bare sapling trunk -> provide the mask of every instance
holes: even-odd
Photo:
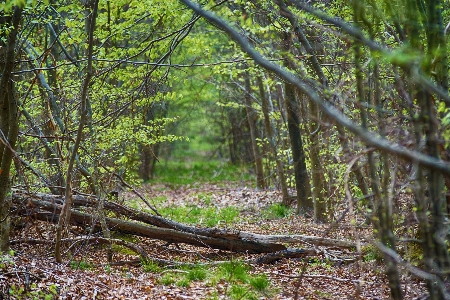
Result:
[[[252,106],[251,97],[252,90],[251,89],[250,76],[248,71],[244,71],[245,91],[245,95],[244,97],[245,101],[245,105],[250,132],[251,144],[255,167],[255,171],[257,179],[257,187],[263,190],[266,186],[264,177],[262,157],[260,151],[257,139],[257,116]]]
[[[72,180],[75,162],[80,145],[83,133],[83,129],[86,123],[88,111],[88,100],[89,86],[93,73],[92,60],[94,36],[93,35],[95,27],[98,5],[98,0],[96,0],[93,5],[92,12],[87,20],[88,46],[88,64],[85,78],[82,86],[80,104],[80,119],[77,134],[68,165],[67,170],[65,192],[65,200],[57,226],[56,231],[55,256],[57,262],[62,263],[61,246],[61,241],[64,228],[70,224],[70,213],[73,200],[72,197]]]
[[[273,106],[270,95],[267,98],[264,88],[264,84],[260,75],[258,81],[259,90],[262,104],[262,109],[264,117],[264,124],[269,144],[270,150],[276,163],[276,169],[278,178],[282,193],[282,204],[286,206],[290,206],[290,198],[287,186],[284,168],[284,164],[278,154],[276,144],[276,138],[275,129],[270,116],[273,110]]]

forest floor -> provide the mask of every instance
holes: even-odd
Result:
[[[280,193],[272,190],[259,191],[234,184],[209,184],[172,186],[159,184],[144,186],[141,192],[168,217],[193,224],[232,228],[260,234],[300,234],[320,237],[327,233],[326,237],[355,241],[359,239],[363,245],[361,256],[356,251],[334,248],[316,247],[317,256],[298,259],[283,259],[269,265],[250,265],[242,262],[261,255],[239,254],[185,245],[168,245],[161,241],[131,236],[119,236],[142,247],[151,257],[179,262],[196,263],[196,267],[162,267],[151,263],[131,265],[108,265],[105,247],[84,243],[74,243],[65,253],[65,263],[57,264],[53,255],[54,225],[36,221],[28,222],[20,228],[14,228],[12,240],[32,238],[49,240],[49,244],[35,245],[23,242],[12,245],[15,254],[0,256],[0,299],[101,299],[389,299],[389,290],[380,255],[373,246],[367,246],[373,235],[371,229],[362,222],[356,230],[345,217],[331,228],[329,224],[315,224],[312,219],[295,215],[293,211],[277,205],[281,200]],[[403,287],[406,299],[413,299],[423,294],[425,284],[402,272]],[[113,262],[129,261],[140,259],[137,255],[126,248],[115,247]],[[133,194],[126,192],[119,196],[124,203],[136,207],[141,206]],[[297,244],[288,247],[301,248],[315,248],[311,245]],[[214,264],[215,261],[229,261],[223,264]],[[73,235],[81,229],[73,227]]]

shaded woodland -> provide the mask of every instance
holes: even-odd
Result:
[[[330,248],[353,252],[356,269],[366,246],[371,245],[379,252],[391,299],[407,298],[405,277],[424,282],[426,299],[450,299],[450,143],[448,32],[450,25],[450,5],[448,1],[428,0],[301,1],[295,0],[250,1],[231,0],[202,2],[181,1],[7,1],[0,4],[0,250],[5,254],[25,243],[35,245],[52,244],[52,259],[60,265],[69,260],[69,244],[81,241],[106,245],[107,264],[144,264],[147,260],[163,265],[178,265],[172,261],[152,257],[138,244],[114,236],[123,234],[222,251],[260,255],[247,261],[252,264],[269,264],[282,259],[302,259],[328,255]],[[245,169],[255,191],[279,191],[279,207],[295,208],[295,215],[312,221],[325,231],[315,236],[289,232],[262,234],[220,225],[186,224],[172,219],[142,191],[142,186],[151,186],[159,172],[174,160],[194,161],[197,155]],[[50,238],[13,239],[18,230],[36,222],[50,227]],[[141,256],[137,261],[114,262],[114,244],[130,249]],[[332,235],[334,230],[345,223],[353,238]],[[122,196],[127,193],[141,203],[135,207]],[[212,178],[224,171],[218,168]],[[359,230],[366,230],[362,239]]]

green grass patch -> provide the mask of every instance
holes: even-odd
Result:
[[[226,262],[220,265],[219,268],[218,273],[221,277],[230,282],[236,282],[247,283],[249,280],[249,273],[250,267],[247,265],[239,261],[229,261],[231,262]]]
[[[361,253],[362,251],[363,261],[367,262],[374,261],[381,262],[383,259],[382,253],[380,252],[378,248],[373,245],[370,244],[361,248]]]
[[[322,298],[326,298],[325,299],[333,297],[332,296],[332,294],[328,292],[325,292],[317,290],[316,292],[315,290],[315,294]]]
[[[232,224],[237,221],[240,211],[236,207],[230,206],[225,208],[219,209],[213,207],[201,208],[197,206],[179,206],[177,207],[164,207],[159,209],[159,212],[164,216],[175,221],[183,223],[200,225],[204,226],[211,227],[217,226],[224,223],[227,224]]]
[[[175,278],[175,274],[173,273],[166,273],[160,278],[159,282],[164,285],[170,285],[176,282]]]
[[[111,247],[111,248],[114,252],[126,255],[136,255],[137,253],[129,248],[121,245],[113,244]]]
[[[212,194],[214,193],[210,192],[202,192],[197,194],[197,197],[201,200],[207,205],[210,205],[213,198]]]
[[[331,270],[334,265],[334,262],[328,259],[313,258],[309,260],[309,266],[312,268],[317,268]]]
[[[223,285],[224,282],[228,283],[227,287],[223,293],[230,299],[258,299],[262,296],[270,298],[274,291],[270,287],[270,282],[265,274],[259,274],[255,275],[251,274],[251,267],[240,261],[229,261],[214,267],[203,265],[198,265],[186,267],[181,267],[178,269],[168,270],[163,274],[159,280],[159,284],[170,285],[174,284],[180,287],[188,287],[194,281],[203,281],[209,286],[216,286],[220,281]],[[216,299],[221,295],[217,294],[209,298]]]
[[[199,281],[204,280],[207,276],[207,270],[203,267],[196,267],[191,269],[190,269],[186,275],[186,279],[190,280],[191,281]]]
[[[293,209],[284,205],[277,203],[275,203],[264,209],[262,213],[263,217],[270,219],[275,219],[287,217],[293,213]]]
[[[72,260],[74,261],[70,261],[70,265],[71,269],[76,270],[89,270],[93,267],[92,266],[89,262],[83,261],[76,261]]]
[[[142,267],[144,271],[144,272],[151,273],[159,273],[163,271],[163,268],[161,267],[156,263],[152,261],[147,261],[143,260],[142,263]]]
[[[267,290],[270,285],[270,281],[269,280],[265,274],[261,274],[250,278],[249,282],[252,287],[256,290],[259,291],[263,291]]]
[[[169,161],[157,164],[155,171],[155,178],[149,182],[158,183],[164,183],[176,186],[185,185],[197,185],[201,183],[243,182],[248,182],[252,181],[252,177],[248,171],[248,167],[244,166],[235,166],[222,161],[215,160],[209,161],[203,161],[199,160],[194,162],[176,161]]]
[[[245,286],[241,285],[233,284],[231,287],[229,294],[232,300],[233,299],[257,299],[249,289]]]
[[[239,261],[232,261],[221,264],[218,268],[216,278],[217,281],[224,280],[230,283],[231,287],[227,291],[227,295],[232,299],[259,299],[261,295],[269,298],[272,292],[270,289],[270,282],[265,274],[254,275],[250,273],[251,267],[244,263]]]
[[[126,234],[114,231],[111,231],[111,237],[113,238],[120,239],[124,241],[130,242],[131,243],[135,243],[139,242],[139,239],[134,235],[130,234]]]

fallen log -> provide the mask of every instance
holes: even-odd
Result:
[[[301,235],[265,235],[246,232],[232,229],[206,228],[190,226],[134,209],[125,206],[114,202],[104,201],[104,208],[120,216],[123,216],[129,219],[162,228],[171,229],[183,233],[212,238],[225,239],[231,242],[232,240],[239,241],[246,241],[265,244],[287,244],[304,243],[319,246],[323,246],[345,248],[356,248],[355,243],[349,241],[311,236]],[[28,202],[32,200],[40,200],[54,204],[58,204],[62,205],[64,200],[61,196],[36,193],[30,193],[23,191],[15,190],[12,198],[17,202]],[[74,195],[74,206],[81,207],[96,207],[97,200],[94,196]]]
[[[253,261],[252,262],[256,264],[270,264],[282,259],[301,258],[308,256],[314,256],[318,253],[313,249],[285,249],[287,250],[283,250],[272,253],[267,254],[260,257]]]
[[[131,234],[165,241],[171,243],[183,243],[197,246],[237,252],[258,253],[264,253],[273,252],[286,249],[285,245],[270,243],[233,239],[218,238],[198,235],[166,228],[160,228],[134,222],[112,218],[105,218],[107,224],[110,229],[125,234]],[[27,198],[27,209],[18,210],[22,215],[33,216],[38,219],[50,222],[57,222],[62,207],[61,205],[35,199]],[[71,212],[71,222],[76,225],[85,226],[94,226],[100,228],[100,224],[94,215],[72,209]],[[41,209],[51,213],[41,214]]]

